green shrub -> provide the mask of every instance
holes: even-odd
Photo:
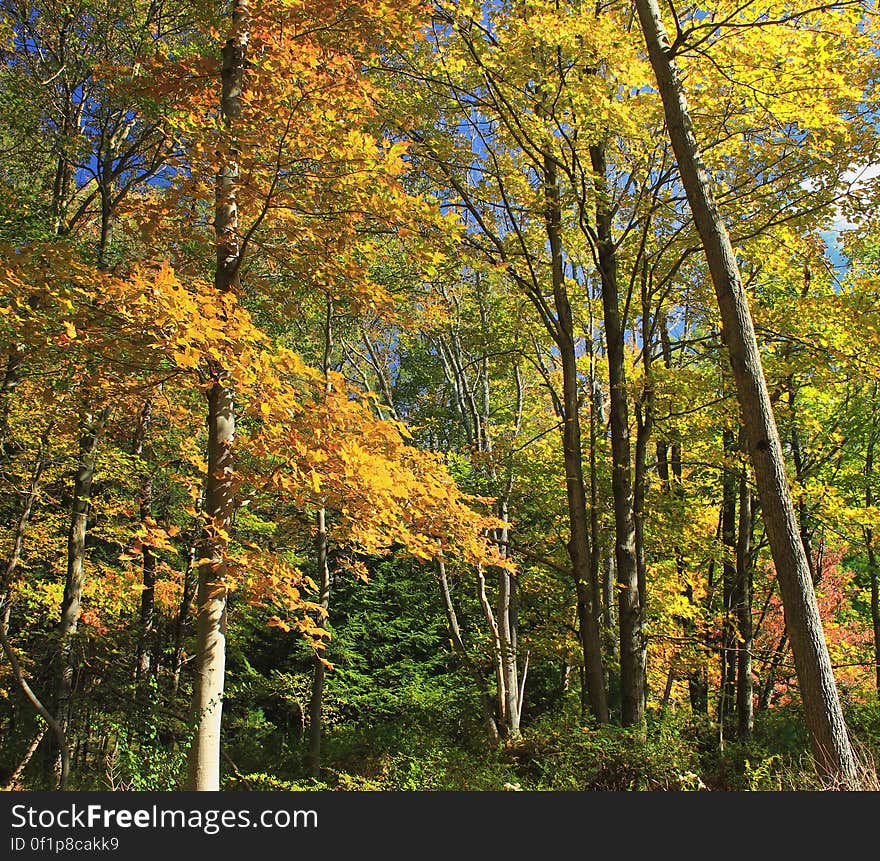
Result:
[[[612,726],[574,726],[570,724],[548,721],[528,730],[521,744],[512,751],[524,780],[524,788],[577,791],[690,790],[705,788],[700,773],[700,764],[691,742],[685,738],[680,727],[666,723],[652,724],[645,739],[633,731]]]

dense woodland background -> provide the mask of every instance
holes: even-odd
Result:
[[[769,540],[703,242],[691,215],[639,18],[651,4],[568,0],[413,2],[106,0],[0,0],[0,641],[0,776],[10,788],[221,789],[816,789],[834,782],[812,746]],[[788,483],[834,677],[864,787],[874,785],[880,745],[878,563],[880,424],[880,223],[878,219],[880,19],[873,3],[668,3],[661,12],[704,162],[733,244],[786,463]]]

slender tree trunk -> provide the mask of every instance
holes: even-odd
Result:
[[[676,517],[680,522],[684,496],[681,445],[677,440],[657,442],[657,468],[662,487],[675,500]],[[708,682],[705,664],[701,659],[696,666],[692,663],[687,675],[689,700],[693,714],[708,714]],[[683,584],[682,593],[690,606],[695,606],[693,589],[687,578],[687,568],[683,552],[677,545],[674,550],[678,580]],[[663,363],[668,370],[672,368],[672,352],[665,313],[661,313],[659,319],[659,330]],[[698,629],[692,618],[686,616],[680,620],[684,637],[693,643],[693,653],[700,656],[706,644],[698,641]]]
[[[606,658],[617,664],[617,643],[614,613],[614,573],[613,560],[609,554],[604,571],[600,572],[602,561],[600,527],[599,482],[597,460],[598,428],[604,425],[603,397],[596,366],[596,356],[591,337],[587,345],[590,361],[589,463],[590,471],[590,543],[593,550],[590,560],[590,586],[594,596],[602,596],[601,602],[594,599],[594,614],[596,618],[596,625],[600,627]],[[606,680],[610,698],[611,684]]]
[[[878,697],[880,697],[880,587],[877,555],[874,544],[872,528],[865,528],[864,533],[864,541],[867,553],[871,595],[870,601],[873,632],[873,643],[875,682]],[[866,452],[865,477],[865,500],[866,508],[870,509],[874,506],[873,479],[874,451],[876,439],[876,426],[872,428]],[[875,385],[873,403],[876,403],[877,388]]]
[[[505,680],[504,687],[506,723],[504,727],[506,739],[515,740],[520,737],[519,692],[519,684],[516,648],[512,623],[512,607],[515,582],[509,571],[500,570],[498,576],[497,616],[499,624],[499,633],[501,668]]]
[[[689,695],[693,712],[708,716],[709,683],[708,676],[708,663],[711,650],[706,642],[697,642],[697,648],[704,654],[704,659],[699,661],[689,680]],[[711,618],[714,610],[715,559],[709,561],[706,578],[707,590],[702,609],[707,618]],[[685,597],[691,605],[697,606],[692,585],[687,583],[684,590]],[[680,452],[677,458],[673,449],[672,465],[680,483],[681,467]],[[689,620],[684,629],[696,638],[698,634],[697,627]],[[721,519],[719,518],[716,540],[721,537]],[[684,561],[679,559],[679,570],[684,572]]]
[[[14,344],[8,349],[6,367],[2,383],[0,387],[0,459],[4,458],[9,452],[9,421],[12,398],[20,380],[21,373],[20,369],[24,356],[24,346],[20,344]]]
[[[107,267],[107,255],[112,243],[113,233],[113,200],[115,183],[113,173],[117,147],[115,135],[106,135],[107,129],[105,125],[105,135],[101,137],[106,145],[99,150],[96,177],[99,187],[100,219],[97,261],[100,268]]]
[[[171,691],[172,697],[176,695],[179,689],[181,671],[184,660],[184,640],[189,617],[198,582],[198,572],[194,564],[196,560],[196,555],[195,551],[197,542],[193,542],[188,557],[186,569],[184,573],[182,591],[174,626],[174,643],[172,661],[172,678]]]
[[[104,408],[97,416],[87,413],[81,418],[78,468],[74,478],[73,497],[67,544],[67,567],[59,627],[59,643],[56,674],[56,719],[67,735],[76,668],[75,651],[75,641],[81,613],[81,601],[85,578],[85,554],[88,519],[91,507],[91,493],[100,435],[108,415],[108,408]],[[56,761],[56,775],[60,774],[61,763]]]
[[[643,631],[645,610],[647,602],[647,565],[645,540],[646,510],[646,500],[649,489],[649,472],[647,466],[647,451],[653,433],[655,408],[653,360],[653,343],[651,297],[651,278],[647,264],[641,267],[641,332],[644,381],[642,396],[635,402],[636,420],[636,436],[633,472],[633,512],[634,534],[640,613],[638,637],[641,644],[641,655],[639,659],[642,674],[643,714],[647,703],[647,642]],[[674,676],[676,671],[671,667],[670,676]]]
[[[820,771],[838,785],[855,790],[860,787],[857,764],[846,727],[807,562],[788,485],[783,454],[737,260],[700,153],[677,68],[669,53],[670,46],[656,0],[636,0],[636,6],[664,107],[668,132],[696,226],[701,236],[722,319],[722,336],[730,355],[740,406],[747,432],[765,526],[778,579],[814,756]]]
[[[777,671],[786,653],[789,642],[788,634],[787,630],[783,630],[778,643],[771,657],[764,681],[758,701],[758,711],[766,710],[770,706],[775,685]]]
[[[65,219],[71,195],[71,189],[74,183],[74,165],[62,152],[57,159],[53,184],[52,205],[53,228],[56,235],[62,235],[66,229]],[[74,127],[78,128],[78,124],[70,118],[74,112],[68,95],[65,104],[61,131],[62,147],[67,147],[66,137],[70,136]]]
[[[8,606],[0,623],[0,646],[11,667],[13,676],[24,694],[52,731],[59,751],[59,773],[57,786],[60,791],[67,791],[68,783],[70,767],[70,755],[64,726],[53,716],[33,690],[24,675],[17,657],[8,640],[7,632],[8,628]]]
[[[502,672],[504,676],[505,716],[504,733],[509,740],[517,740],[520,736],[519,688],[515,618],[515,582],[509,571],[499,568],[498,577],[497,618]],[[504,527],[500,532],[499,549],[504,556],[508,554],[508,530]],[[502,507],[501,518],[507,523],[506,501]]]
[[[494,612],[490,603],[483,572],[478,570],[478,584],[481,606],[493,636],[498,705],[497,729],[504,737],[514,739],[520,736],[518,700],[518,615],[515,579],[504,568],[497,571],[498,584]],[[436,341],[445,377],[452,393],[452,401],[469,445],[481,454],[492,455],[490,424],[491,386],[488,357],[484,354],[471,361],[464,352],[456,319],[451,325],[448,337],[438,337]],[[484,287],[478,276],[475,289],[482,331],[486,344],[490,336]],[[508,500],[512,487],[512,473],[509,473],[496,498],[499,519],[507,523]],[[504,526],[488,537],[497,543],[499,555],[509,556],[508,529]],[[516,368],[514,374],[517,394],[514,436],[518,433],[522,406],[522,383]],[[484,471],[493,489],[499,486],[499,477],[492,458],[487,456]],[[386,399],[391,398],[388,386],[380,380]],[[467,367],[477,368],[476,376],[468,378]],[[455,297],[446,297],[458,307]]]
[[[138,640],[136,659],[136,685],[141,689],[149,680],[153,663],[153,655],[155,632],[155,604],[156,558],[148,546],[144,545],[142,551],[142,586],[139,617]],[[144,485],[140,508],[142,522],[151,514],[152,482],[148,480]]]
[[[732,725],[735,695],[737,657],[737,625],[735,615],[735,597],[737,573],[736,547],[737,541],[736,501],[737,489],[737,479],[730,467],[729,461],[735,455],[733,431],[725,429],[723,433],[722,499],[721,514],[721,535],[724,552],[722,567],[722,603],[723,609],[720,656],[721,664],[718,716],[719,741],[722,748]]]
[[[364,326],[361,330],[362,338],[367,349],[373,369],[378,381],[380,390],[385,400],[385,405],[379,408],[380,412],[387,412],[391,418],[398,421],[399,417],[396,410],[393,391],[385,366],[377,352]]]
[[[318,653],[314,657],[314,666],[309,707],[309,740],[308,763],[309,773],[316,779],[320,779],[321,769],[322,711],[323,693],[326,671],[326,667]],[[316,543],[319,579],[319,604],[325,612],[329,609],[330,593],[330,575],[328,551],[328,540],[325,509],[321,507],[316,514],[316,524],[317,528]],[[318,627],[325,628],[325,617],[322,615],[316,620]]]
[[[46,734],[48,727],[42,727],[33,738],[15,769],[10,776],[5,788],[8,789],[16,789],[23,773]]]
[[[643,611],[639,586],[629,424],[629,399],[627,387],[624,330],[620,313],[617,277],[617,257],[612,235],[610,208],[607,195],[605,150],[602,145],[590,146],[591,163],[597,190],[596,217],[597,248],[602,289],[606,349],[609,371],[611,444],[612,452],[612,491],[615,521],[615,548],[618,596],[618,615],[620,646],[621,721],[624,726],[640,726],[644,723],[645,679],[643,629]]]
[[[188,550],[186,567],[183,573],[182,589],[173,628],[173,638],[171,695],[175,698],[179,689],[181,673],[184,661],[184,643],[191,614],[192,606],[198,587],[198,569],[196,565],[200,539],[200,528],[196,522],[188,537]],[[205,505],[204,484],[195,505],[196,516],[200,518]]]
[[[114,189],[113,171],[114,159],[112,144],[109,152],[105,152],[99,163],[100,207],[100,223],[97,261],[99,267],[104,268],[107,264],[107,255],[112,243],[113,231],[113,205],[112,201]]]
[[[142,546],[142,585],[135,666],[135,682],[139,689],[148,681],[152,664],[155,620],[155,575],[156,560],[148,544]],[[141,481],[139,492],[139,513],[141,524],[145,526],[152,515],[153,481],[152,473],[148,473]],[[132,447],[134,456],[141,456],[152,417],[152,403],[148,399],[143,407]]]
[[[753,685],[751,660],[753,647],[751,542],[753,526],[753,511],[747,470],[744,466],[740,477],[739,496],[739,515],[736,554],[736,609],[738,629],[738,646],[736,670],[736,693],[737,737],[741,740],[749,738],[752,734],[754,722],[753,709]]]
[[[866,539],[868,551],[869,570],[871,593],[871,612],[874,641],[874,657],[875,681],[878,697],[880,697],[880,590],[878,583],[880,576],[877,557],[873,544],[872,530],[866,530]]]
[[[219,791],[222,706],[225,679],[227,588],[227,537],[234,506],[234,462],[235,410],[232,383],[220,365],[212,361],[208,367],[214,382],[208,393],[208,466],[205,487],[204,515],[206,522],[199,545],[196,638],[194,665],[195,681],[192,712],[195,731],[189,755],[187,789],[201,791]],[[237,199],[239,181],[238,154],[233,140],[216,180],[215,216],[216,258],[214,283],[218,294],[235,292],[238,288],[241,263]],[[232,131],[242,113],[246,60],[249,32],[249,0],[233,0],[231,33],[222,50],[222,82],[221,111],[228,130]]]
[[[610,542],[601,548],[604,564],[602,575],[603,615],[602,619],[603,631],[603,639],[606,651],[605,655],[611,665],[616,666],[619,662],[619,638],[617,628],[617,604],[615,590],[616,577],[614,549]],[[611,711],[619,715],[620,705],[619,674],[615,672],[609,667],[606,673],[608,697]]]
[[[470,656],[464,643],[449,587],[445,564],[438,556],[435,560],[435,567],[437,574],[452,645],[473,680],[480,699],[483,721],[487,736],[491,743],[498,743],[500,736],[495,719],[491,695],[487,684],[479,668]]]
[[[506,677],[504,671],[502,656],[502,647],[498,624],[487,594],[485,578],[481,565],[476,565],[477,583],[477,596],[492,637],[493,649],[493,662],[496,679],[498,726],[503,727],[507,725],[507,705],[509,701],[506,690]]]
[[[667,674],[667,677],[660,703],[660,709],[661,715],[665,715],[669,704],[673,687],[677,677],[678,670],[677,666],[679,659],[679,653],[675,652],[671,657]]]
[[[802,497],[797,506],[797,517],[800,528],[801,539],[811,580],[814,585],[818,584],[821,578],[821,552],[818,560],[814,558],[812,543],[813,531],[809,526],[810,512],[806,500]],[[802,485],[808,477],[804,467],[804,456],[795,422],[797,413],[795,404],[796,396],[793,377],[788,378],[788,395],[792,424],[790,440],[795,479],[798,484]]]
[[[585,675],[591,711],[597,722],[608,723],[609,717],[604,681],[600,636],[593,605],[598,598],[592,594],[590,583],[590,556],[593,549],[590,545],[579,416],[578,383],[572,312],[564,280],[561,237],[561,207],[556,166],[550,155],[545,157],[545,195],[547,207],[546,226],[551,255],[551,274],[557,321],[556,332],[563,377],[563,447],[570,531],[568,550],[571,559],[577,595],[580,632],[585,665]]]
[[[319,780],[321,773],[321,747],[323,727],[322,718],[323,693],[327,668],[317,651],[314,656],[314,665],[309,707],[309,749],[307,759],[308,768],[312,777]],[[319,604],[323,611],[316,619],[316,625],[323,630],[326,626],[326,619],[330,604],[330,584],[329,551],[326,515],[326,510],[322,505],[316,513],[316,535],[315,542],[319,579]],[[329,379],[333,333],[333,305],[332,298],[327,296],[326,307],[322,366],[325,393],[329,393],[332,389]]]
[[[49,439],[55,423],[50,421],[41,437],[39,447],[21,512],[15,528],[11,550],[5,559],[0,562],[0,617],[7,618],[11,604],[11,590],[12,582],[23,552],[25,537],[38,492],[40,480],[48,458]]]
[[[521,676],[519,670],[519,608],[517,579],[508,570],[501,568],[498,572],[498,591],[499,641],[501,648],[501,667],[505,680],[504,692],[506,699],[507,721],[503,728],[506,739],[515,740],[521,736],[521,718],[526,679],[527,663]],[[499,554],[504,558],[510,557],[509,531],[509,500],[514,481],[512,463],[508,461],[507,474],[497,498],[497,515],[504,525],[495,532]],[[482,393],[480,427],[485,451],[491,453],[490,415],[491,397],[488,356],[482,355],[480,375]],[[514,378],[516,393],[513,442],[519,434],[522,419],[523,389],[518,367],[514,365]],[[491,336],[488,326],[487,312],[482,294],[478,294],[483,335],[487,344]],[[490,456],[488,472],[493,487],[498,487],[499,479],[493,460]]]

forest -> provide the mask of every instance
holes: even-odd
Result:
[[[872,0],[669,0],[0,0],[0,784],[11,790],[205,791],[398,790],[800,791],[877,789],[880,734],[880,10]]]

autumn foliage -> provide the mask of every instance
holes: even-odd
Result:
[[[352,2],[289,0],[236,4],[236,25],[224,3],[9,2],[0,3],[0,582],[2,764],[14,786],[56,786],[66,756],[74,787],[180,788],[189,736],[198,578],[217,561],[198,557],[211,538],[222,550],[228,606],[223,785],[291,789],[306,784],[307,726],[321,725],[326,753],[309,774],[346,788],[498,788],[510,779],[546,789],[587,787],[564,774],[550,787],[548,762],[570,743],[581,774],[606,779],[592,765],[652,748],[674,726],[671,759],[707,742],[717,758],[655,773],[639,787],[682,788],[691,767],[718,776],[734,742],[744,750],[801,701],[781,599],[700,238],[689,214],[643,40],[627,4]],[[760,10],[730,2],[667,21],[710,172],[737,250],[830,654],[846,708],[865,708],[877,698],[877,381],[877,31],[875,13],[860,5],[787,2]],[[231,393],[235,421],[228,523],[204,511],[210,446],[205,407],[217,386]],[[621,561],[631,558],[640,612],[629,624],[644,663],[638,720],[623,719],[628,683],[621,673]],[[228,38],[246,44],[234,113],[222,99]],[[401,772],[410,742],[429,749],[441,777]],[[214,265],[225,240],[236,250],[232,289],[219,289]],[[582,479],[572,475],[572,409],[577,420]],[[477,764],[462,766],[451,752],[464,736]],[[214,234],[221,207],[234,214],[226,238]],[[604,717],[589,689],[598,674],[608,707]],[[155,773],[138,772],[140,757],[155,757]]]

